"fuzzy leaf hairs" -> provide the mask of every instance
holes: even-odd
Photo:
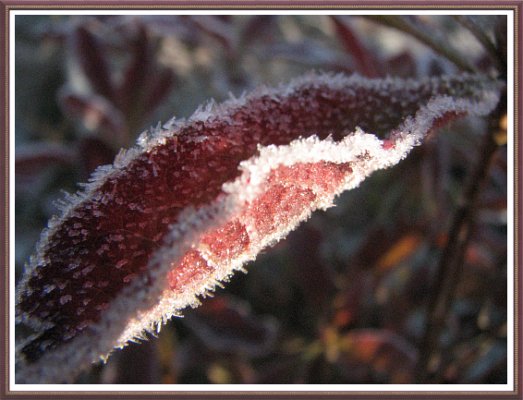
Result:
[[[366,79],[356,75],[350,76],[312,73],[275,88],[260,88],[248,95],[219,104],[212,103],[199,109],[186,121],[171,121],[141,135],[136,146],[119,154],[112,165],[100,167],[81,191],[65,200],[60,215],[51,219],[17,289],[17,323],[33,328],[34,334],[17,345],[17,383],[70,383],[82,370],[132,340],[143,338],[146,332],[159,330],[162,324],[188,306],[196,307],[204,296],[267,248],[283,238],[316,209],[327,209],[342,191],[354,188],[373,172],[396,164],[431,131],[447,121],[465,115],[486,116],[498,103],[500,84],[480,75],[458,75],[416,80],[384,79]]]

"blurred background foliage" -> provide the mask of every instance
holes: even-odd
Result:
[[[328,212],[317,212],[311,219],[248,267],[249,274],[239,274],[199,307],[165,325],[159,336],[139,345],[132,344],[78,379],[78,383],[411,383],[420,381],[438,383],[505,383],[507,379],[507,155],[503,124],[495,133],[498,146],[478,200],[469,238],[437,339],[428,349],[426,342],[429,299],[463,187],[481,150],[482,136],[493,133],[484,119],[464,119],[444,128],[395,168],[375,173],[357,189],[342,195]],[[187,117],[207,99],[226,100],[231,93],[237,96],[261,84],[275,85],[313,69],[374,77],[424,77],[470,70],[504,76],[506,44],[506,18],[493,16],[460,17],[432,16],[381,18],[338,16],[16,16],[16,265],[18,278],[50,216],[57,212],[54,202],[63,197],[62,190],[74,192],[98,165],[111,163],[119,148],[132,146],[140,132],[162,120]]]

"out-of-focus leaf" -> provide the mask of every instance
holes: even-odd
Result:
[[[351,265],[363,269],[369,269],[375,266],[389,249],[397,242],[398,238],[412,233],[413,227],[408,225],[401,220],[399,221],[395,221],[395,225],[394,229],[386,228],[382,226],[371,227],[367,229],[366,233],[363,237],[360,244],[351,258]]]
[[[87,130],[96,133],[101,134],[112,143],[117,148],[125,144],[126,132],[124,119],[121,112],[111,103],[104,98],[97,96],[75,94],[67,90],[63,90],[60,95],[60,104],[65,114],[75,119],[79,119]]]
[[[320,247],[323,236],[322,232],[309,225],[303,225],[289,238],[290,252],[294,266],[293,271],[293,277],[295,281],[301,289],[305,300],[314,309],[320,311],[334,292],[335,288],[332,273],[320,257]]]
[[[75,152],[69,147],[57,144],[44,144],[34,144],[21,147],[16,149],[15,171],[16,177],[22,179],[41,173],[43,169],[55,166],[63,166],[72,165],[75,160]]]
[[[407,258],[413,254],[421,243],[422,239],[419,234],[409,233],[398,239],[379,259],[377,263],[377,267],[380,272],[384,272]]]
[[[131,59],[125,72],[124,77],[119,90],[120,96],[119,104],[121,109],[126,116],[135,120],[141,120],[143,113],[143,107],[146,94],[145,89],[147,81],[152,72],[153,56],[146,30],[142,25],[137,25],[135,36],[132,40],[130,47]]]
[[[83,168],[83,172],[86,179],[98,166],[109,164],[113,161],[116,152],[106,142],[99,138],[91,136],[87,137],[84,137],[80,139],[77,145],[78,157],[80,158]]]
[[[351,271],[350,278],[342,290],[338,291],[333,301],[332,305],[335,309],[331,324],[340,329],[349,327],[358,320],[365,311],[362,305],[366,301],[373,290],[372,284],[365,272],[359,271]]]
[[[74,47],[74,53],[91,85],[96,92],[112,101],[113,90],[109,70],[103,48],[96,36],[91,33],[87,27],[83,26],[78,26],[72,38],[72,42]]]
[[[162,334],[158,336],[157,352],[158,360],[161,370],[161,384],[173,384],[177,383],[177,371],[175,365],[175,360],[173,356],[176,354],[178,345],[172,324],[165,326],[162,330]]]
[[[250,17],[248,21],[241,31],[240,38],[243,46],[247,46],[261,40],[266,41],[271,41],[271,37],[273,36],[273,33],[278,16],[272,15],[255,15]]]
[[[148,85],[148,91],[147,96],[145,100],[144,112],[148,114],[152,113],[165,99],[173,88],[176,79],[173,72],[166,69],[162,69],[156,73],[152,76]]]
[[[217,352],[245,354],[252,357],[266,354],[272,347],[276,338],[277,328],[276,322],[273,318],[266,316],[259,316],[252,313],[247,304],[239,300],[223,296],[207,299],[201,307],[186,314],[183,322],[198,336],[205,346]]]
[[[197,16],[191,16],[190,20],[194,25],[195,27],[214,39],[223,46],[224,50],[230,55],[233,54],[235,47],[235,36],[230,25],[215,16],[209,16],[199,15]]]
[[[369,378],[373,377],[375,381],[385,381],[391,383],[407,383],[411,382],[413,371],[417,357],[416,349],[412,345],[399,335],[389,331],[369,329],[356,329],[348,332],[339,339],[339,344],[341,352],[337,361],[337,365],[349,371],[356,366],[357,368],[366,367]]]
[[[104,372],[102,376],[102,383],[111,384],[147,384],[158,383],[160,379],[160,366],[158,360],[158,344],[156,340],[151,340],[138,344],[132,343],[122,351]]]
[[[469,264],[474,266],[479,269],[487,269],[493,265],[493,259],[491,254],[489,250],[484,247],[484,243],[475,243],[473,242],[469,244],[465,253],[465,261]]]
[[[255,383],[255,373],[249,361],[242,357],[236,357],[226,361],[221,360],[211,363],[207,371],[207,375],[210,383],[217,384],[229,384],[237,382],[239,383],[246,384]]]
[[[348,53],[352,55],[358,72],[369,77],[377,77],[383,75],[382,64],[377,58],[377,57],[365,48],[347,22],[347,21],[338,16],[332,16],[330,17],[334,24],[337,36],[339,37],[343,46]]]
[[[404,78],[411,78],[417,76],[417,66],[414,58],[410,52],[405,51],[398,54],[386,60],[384,69],[388,75],[401,77]]]

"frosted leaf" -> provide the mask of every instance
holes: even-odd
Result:
[[[189,120],[169,123],[169,131],[158,126],[139,138],[137,146],[119,154],[114,165],[99,169],[82,191],[69,198],[63,206],[61,215],[53,219],[43,234],[17,291],[17,320],[39,329],[36,335],[18,346],[16,380],[21,383],[68,382],[80,371],[129,341],[141,337],[185,308],[199,305],[198,296],[205,296],[237,270],[245,271],[245,263],[253,260],[260,251],[280,240],[315,210],[328,208],[342,191],[355,187],[374,171],[396,164],[433,129],[448,120],[464,115],[486,115],[498,102],[498,84],[480,76],[467,75],[419,80],[370,80],[357,76],[309,74],[277,88],[263,87],[219,105],[212,103],[200,108]],[[56,276],[67,285],[67,293],[49,290]]]

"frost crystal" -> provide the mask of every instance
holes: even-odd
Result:
[[[375,170],[396,164],[433,129],[446,120],[467,114],[486,115],[498,102],[497,84],[482,77],[469,75],[420,80],[369,80],[356,76],[310,74],[277,89],[261,88],[249,95],[218,105],[211,102],[201,108],[187,121],[171,121],[139,136],[137,147],[120,152],[112,166],[99,168],[81,193],[69,198],[60,216],[51,220],[17,290],[17,321],[35,329],[37,333],[18,346],[17,381],[21,383],[58,382],[71,381],[80,370],[131,340],[158,329],[161,324],[186,307],[199,305],[198,296],[208,293],[255,257],[264,248],[280,240],[316,209],[325,209],[331,206],[336,195],[357,185]]]

